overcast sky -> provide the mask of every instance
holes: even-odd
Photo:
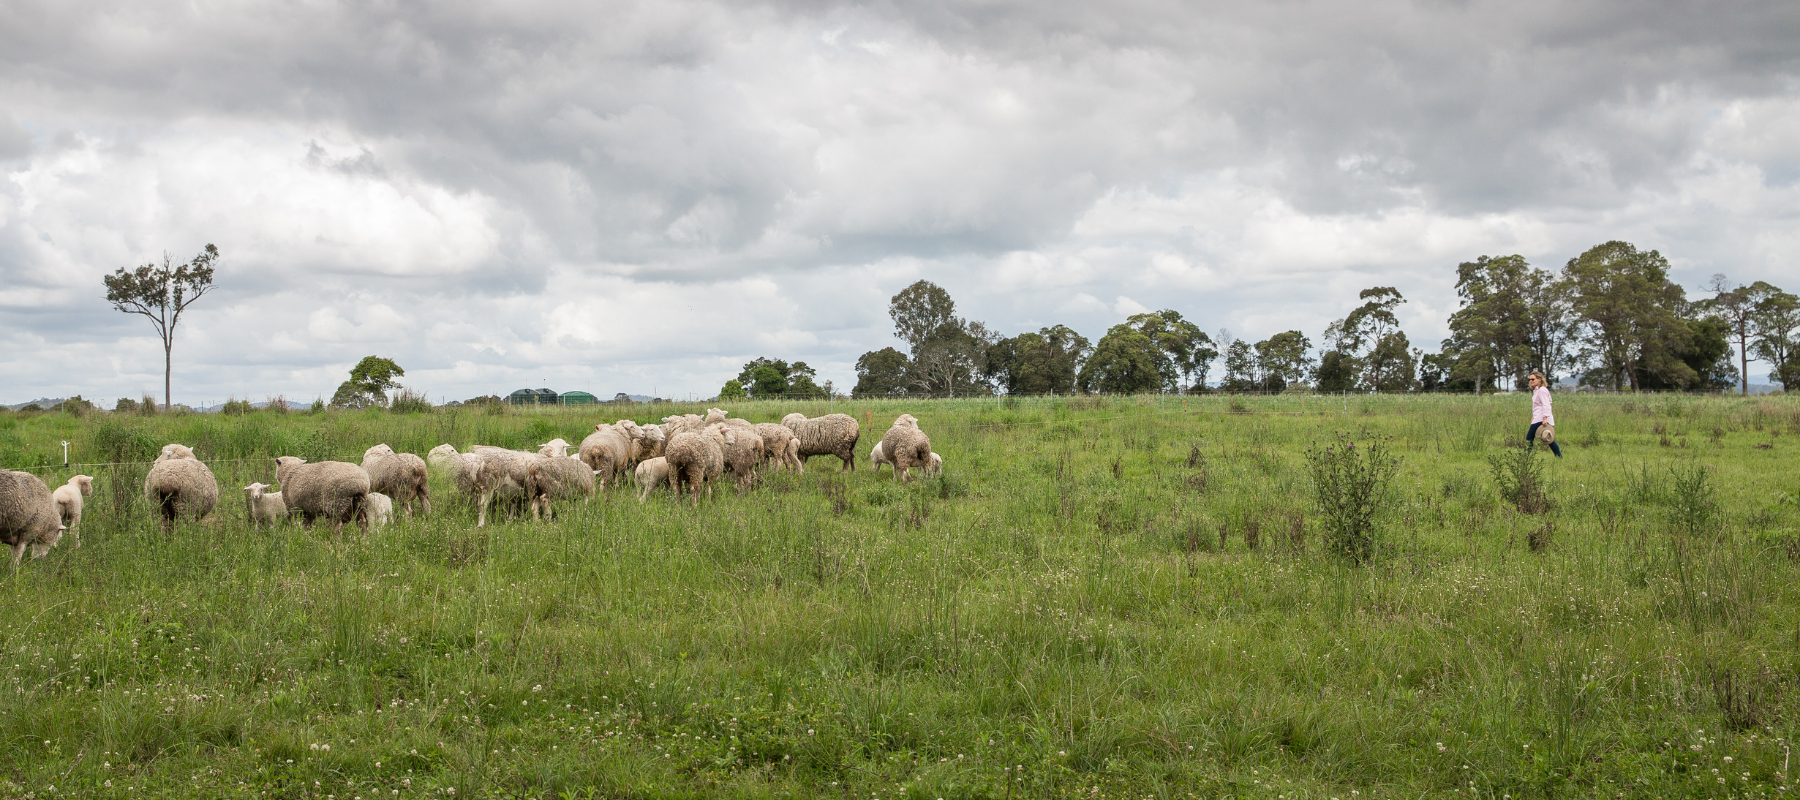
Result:
[[[175,401],[327,397],[362,355],[391,356],[434,401],[533,387],[707,397],[753,356],[804,360],[847,390],[860,353],[895,344],[886,300],[920,277],[947,287],[961,312],[1008,334],[1062,322],[1095,339],[1130,313],[1172,307],[1207,329],[1256,340],[1295,327],[1314,339],[1370,285],[1396,285],[1409,301],[1401,316],[1414,343],[1434,351],[1455,306],[1454,265],[1477,256],[1518,253],[1549,269],[1610,238],[1662,251],[1692,297],[1713,273],[1800,287],[1800,3],[1441,2],[813,3],[106,2],[6,0],[0,31],[0,403],[79,393],[105,402],[161,389],[162,351],[150,325],[107,305],[100,277],[115,269],[220,247],[219,287],[184,317],[175,346]]]

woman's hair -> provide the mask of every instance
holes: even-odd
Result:
[[[1544,383],[1547,388],[1548,382],[1542,372],[1534,371],[1529,373],[1529,377],[1535,378],[1539,381]]]

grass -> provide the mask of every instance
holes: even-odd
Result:
[[[800,797],[865,798],[1782,796],[1800,709],[1799,403],[1789,399],[1564,396],[1558,403],[1564,460],[1542,460],[1547,509],[1528,515],[1500,495],[1488,457],[1521,444],[1528,410],[1520,398],[1278,398],[974,400],[835,404],[868,421],[862,453],[900,411],[916,414],[947,462],[944,476],[902,485],[816,457],[803,477],[776,472],[751,494],[722,487],[696,510],[662,493],[641,505],[619,489],[548,524],[516,519],[476,530],[471,509],[434,476],[437,515],[339,539],[326,527],[250,531],[239,486],[272,479],[275,454],[353,460],[378,441],[419,454],[439,443],[528,446],[626,415],[648,423],[680,407],[517,413],[0,416],[0,463],[13,468],[60,462],[64,439],[75,462],[144,462],[167,441],[195,445],[225,490],[213,517],[163,536],[138,494],[145,464],[38,470],[53,486],[78,470],[97,476],[79,550],[66,544],[1,581],[0,795],[11,797]],[[1368,564],[1354,567],[1325,551],[1304,451],[1341,433],[1383,435],[1400,464]],[[827,405],[741,403],[731,410],[759,422]]]

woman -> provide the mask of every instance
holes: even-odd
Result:
[[[1530,427],[1527,434],[1527,442],[1534,446],[1541,427],[1543,431],[1543,437],[1556,457],[1561,458],[1560,447],[1555,443],[1554,430],[1555,423],[1552,408],[1552,398],[1545,379],[1542,373],[1534,371],[1529,375],[1529,384],[1532,390],[1532,414]]]

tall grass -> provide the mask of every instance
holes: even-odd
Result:
[[[555,797],[977,797],[1778,796],[1785,785],[1800,663],[1795,490],[1800,406],[1789,400],[1564,397],[1558,405],[1567,458],[1545,463],[1552,506],[1527,515],[1494,484],[1486,458],[1520,435],[1529,409],[1510,398],[1262,398],[1105,398],[733,404],[732,412],[759,421],[838,410],[867,420],[863,453],[898,412],[914,413],[946,460],[946,474],[905,485],[815,457],[804,476],[774,473],[753,493],[721,488],[696,510],[662,493],[641,504],[621,488],[544,524],[515,519],[475,530],[472,511],[434,475],[435,515],[340,539],[327,528],[251,532],[238,486],[273,481],[273,455],[354,460],[375,442],[419,454],[440,442],[527,447],[626,415],[645,423],[690,407],[197,415],[0,416],[0,462],[60,482],[78,471],[98,476],[79,550],[65,545],[3,580],[0,796]],[[1345,429],[1386,437],[1399,462],[1373,558],[1357,567],[1329,554],[1303,451]],[[167,441],[195,445],[225,490],[213,517],[162,535],[137,491],[150,457]],[[1536,553],[1527,540],[1549,518],[1557,536]]]

